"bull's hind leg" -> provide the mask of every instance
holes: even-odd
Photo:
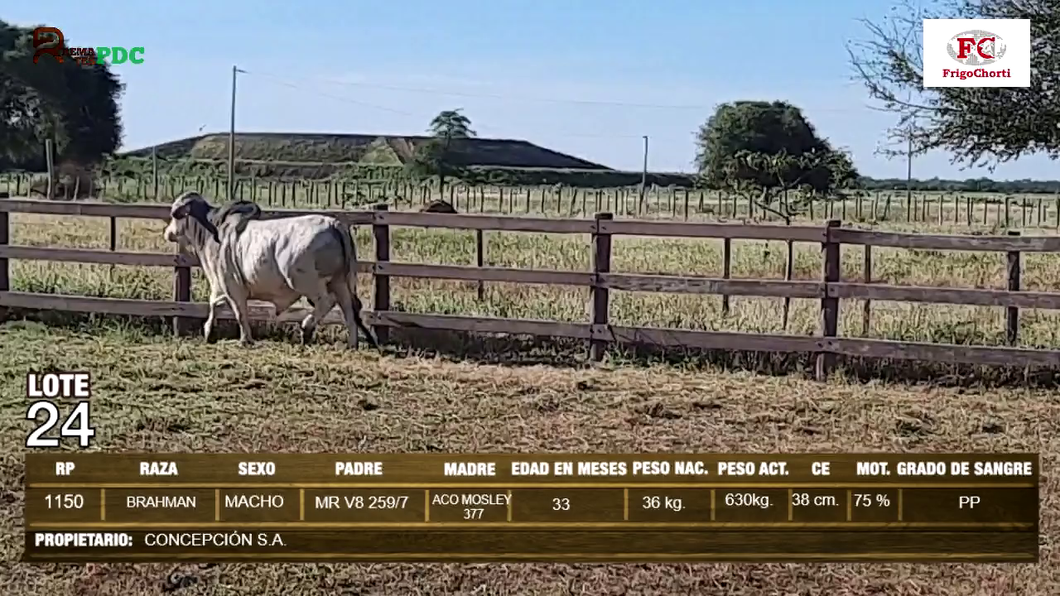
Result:
[[[363,307],[361,302],[356,295],[352,295],[352,299],[353,307],[352,311],[355,323],[367,339],[370,345],[378,350],[380,347],[374,335],[367,327],[363,321],[361,314]]]
[[[313,307],[312,312],[304,318],[301,324],[302,334],[302,344],[308,344],[312,342],[316,328],[319,323],[335,305],[335,299],[328,290],[326,285],[322,280],[318,280],[315,295],[306,295],[307,299]]]
[[[352,349],[357,349],[359,345],[358,338],[358,328],[363,332],[371,345],[378,349],[378,345],[372,335],[364,324],[360,314],[362,307],[361,303],[351,291],[347,278],[332,278],[329,286],[343,314],[348,331],[348,344]]]
[[[248,294],[241,288],[234,288],[229,290],[229,294],[227,298],[240,328],[240,344],[247,346],[251,345],[253,342],[248,303]]]

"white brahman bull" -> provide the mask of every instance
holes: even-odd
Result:
[[[227,301],[234,313],[240,328],[241,344],[252,343],[247,300],[252,299],[272,302],[278,316],[304,295],[314,309],[301,323],[303,344],[311,342],[318,322],[338,303],[348,328],[350,348],[358,348],[358,327],[375,348],[379,345],[360,317],[362,305],[356,296],[357,266],[356,253],[348,227],[332,216],[312,215],[262,220],[260,207],[249,201],[238,201],[219,208],[212,207],[200,194],[188,192],[175,199],[171,209],[171,218],[164,232],[167,241],[177,243],[199,259],[210,285],[209,315],[204,327],[204,337],[209,342],[217,307]]]

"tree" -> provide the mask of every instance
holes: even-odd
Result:
[[[68,58],[61,63],[49,57],[33,63],[32,28],[22,28],[0,21],[0,167],[40,170],[44,167],[43,148],[45,138],[55,141],[56,162],[69,161],[85,164],[95,163],[116,150],[121,142],[122,131],[117,102],[124,88],[106,64],[83,66]]]
[[[428,131],[433,137],[415,147],[413,156],[406,168],[410,175],[416,178],[426,178],[434,176],[439,177],[439,188],[444,189],[445,177],[460,177],[466,175],[467,169],[458,164],[455,159],[453,140],[472,138],[476,133],[470,128],[471,120],[462,113],[460,109],[442,111],[432,119]]]
[[[851,184],[858,175],[849,157],[831,147],[827,140],[820,138],[798,108],[786,102],[739,101],[721,105],[698,131],[696,163],[702,181],[711,187],[737,193],[790,221],[799,205],[784,199],[782,206],[774,203],[784,198],[787,190],[800,189],[814,194],[827,196]]]
[[[881,108],[898,116],[892,132],[897,135],[910,134],[917,152],[940,148],[953,154],[955,163],[993,166],[1029,153],[1042,152],[1053,158],[1060,156],[1060,104],[1057,90],[1060,85],[1060,0],[928,0],[926,7],[914,6],[905,0],[879,21],[863,21],[867,31],[866,38],[848,43],[850,61],[858,78]],[[922,20],[926,18],[1006,18],[1031,20],[1031,86],[1027,88],[922,88]]]
[[[468,138],[476,136],[475,131],[470,128],[471,122],[469,118],[461,113],[462,108],[451,110],[444,110],[431,120],[429,131],[433,137],[449,140],[455,138]]]

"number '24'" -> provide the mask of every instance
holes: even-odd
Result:
[[[77,404],[60,428],[59,437],[46,437],[42,436],[57,425],[60,417],[59,409],[54,403],[47,401],[38,401],[30,405],[26,415],[26,419],[36,421],[40,412],[45,412],[44,420],[26,439],[26,448],[51,448],[58,447],[61,438],[78,438],[80,447],[85,448],[90,446],[91,438],[95,436],[95,432],[90,423],[90,405],[88,401],[82,401]]]

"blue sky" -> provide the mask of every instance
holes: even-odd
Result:
[[[46,24],[61,27],[72,45],[145,46],[144,64],[115,66],[127,88],[121,104],[128,149],[199,133],[228,131],[231,66],[249,71],[238,80],[237,130],[262,131],[422,134],[432,116],[442,109],[463,108],[480,136],[520,138],[617,168],[640,170],[643,134],[649,136],[649,169],[664,171],[690,170],[694,152],[693,133],[719,103],[740,99],[787,100],[801,107],[820,133],[851,152],[862,174],[905,177],[905,160],[891,161],[873,154],[894,117],[870,109],[863,87],[852,81],[845,43],[865,35],[860,18],[878,18],[890,9],[892,1],[750,0],[719,2],[704,0],[455,0],[351,1],[195,0],[161,2],[103,1],[88,3],[26,2],[5,7],[3,18],[21,25]],[[1035,156],[1000,166],[994,173],[951,165],[948,154],[919,156],[913,165],[916,177],[1060,178],[1060,168],[1047,158]]]

